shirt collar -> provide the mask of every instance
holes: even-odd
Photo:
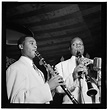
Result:
[[[26,62],[32,66],[33,65],[33,61],[29,58],[24,56],[21,56],[21,59],[25,60]]]
[[[77,57],[73,56],[70,58],[74,59]]]

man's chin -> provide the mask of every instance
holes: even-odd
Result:
[[[33,59],[37,56],[33,54],[31,57]]]
[[[32,58],[35,58],[37,56],[35,55],[34,54]]]

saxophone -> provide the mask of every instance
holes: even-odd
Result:
[[[68,91],[68,89],[65,85],[61,85],[61,86],[65,93],[66,93],[73,103],[74,104],[79,104],[79,103],[74,97],[71,93],[69,89]],[[48,65],[45,61],[43,57],[40,55],[38,51],[35,51],[36,55],[39,59],[41,61],[42,61],[43,66],[47,69],[46,70],[50,71],[50,69]],[[53,72],[50,72],[54,74],[52,75],[57,75],[60,74],[55,71],[54,70],[52,66],[51,69]]]

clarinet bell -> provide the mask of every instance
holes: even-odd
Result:
[[[90,96],[95,96],[97,94],[97,90],[93,88],[92,84],[89,82],[87,83],[88,87],[87,95]]]
[[[87,91],[87,95],[90,96],[95,96],[97,94],[97,90],[93,88],[91,88]]]
[[[97,90],[95,89],[94,88],[90,80],[90,77],[87,75],[85,75],[87,83],[88,90],[87,93],[88,96],[95,96],[97,94]]]

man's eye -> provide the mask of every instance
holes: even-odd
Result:
[[[33,45],[33,43],[29,43],[32,45]]]
[[[75,44],[72,44],[72,46],[75,46]]]

